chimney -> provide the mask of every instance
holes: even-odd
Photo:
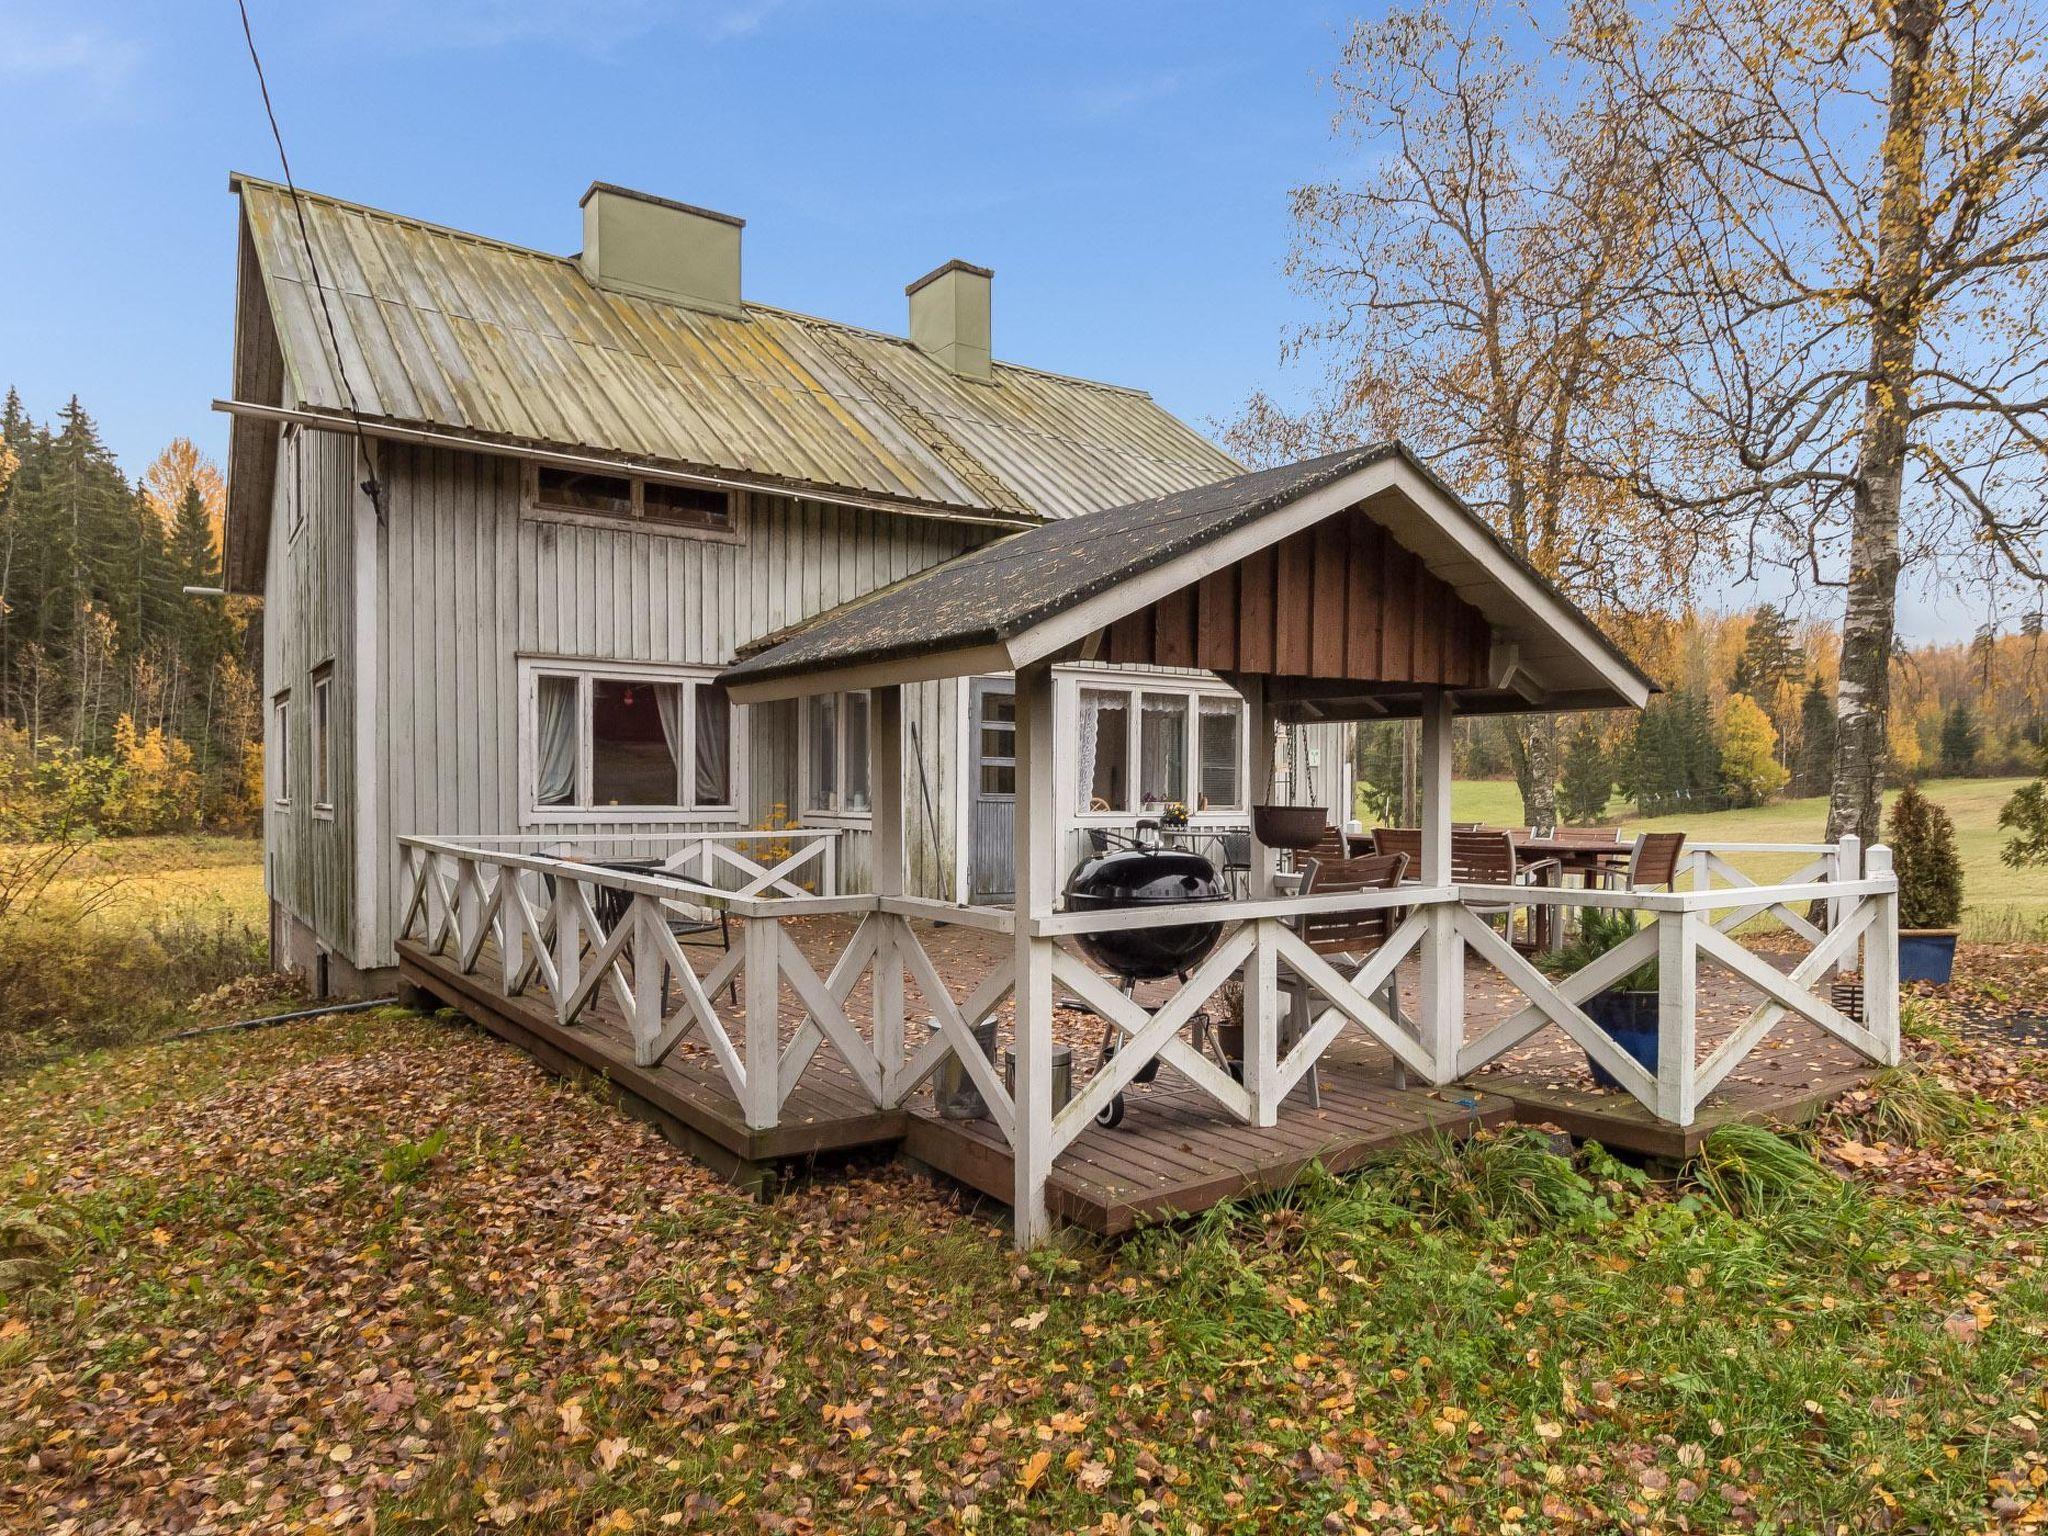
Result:
[[[740,272],[743,219],[602,182],[593,182],[583,197],[584,243],[580,261],[587,278],[603,288],[728,315],[741,315]]]
[[[959,376],[986,382],[991,379],[991,300],[992,270],[954,259],[908,285],[910,339],[918,348]]]

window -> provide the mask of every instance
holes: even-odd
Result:
[[[1104,684],[1091,681],[1077,688],[1077,799],[1085,813],[1122,814],[1157,811],[1177,802],[1193,812],[1239,810],[1243,805],[1243,704],[1237,696],[1191,687]]]
[[[716,488],[674,484],[635,477],[536,465],[532,470],[531,504],[537,512],[633,521],[673,529],[722,532],[731,529],[734,493]]]
[[[735,809],[734,711],[723,689],[703,673],[671,668],[573,668],[537,662],[528,666],[527,780],[534,809],[601,812],[614,810],[727,811]]]
[[[304,474],[302,460],[303,430],[295,423],[284,427],[283,450],[285,456],[284,481],[288,512],[288,540],[296,536],[305,522]]]
[[[267,745],[273,760],[272,772],[273,776],[272,797],[276,805],[285,806],[290,804],[290,734],[289,689],[274,695],[272,710],[270,740]]]
[[[871,812],[869,730],[869,695],[864,692],[810,695],[804,702],[803,724],[804,804],[808,812],[862,816]]]
[[[332,815],[330,714],[332,689],[332,663],[327,663],[316,669],[312,677],[311,714],[312,739],[311,746],[312,797],[315,811]]]

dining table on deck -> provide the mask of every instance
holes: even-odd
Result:
[[[1586,837],[1540,836],[1526,829],[1479,829],[1509,831],[1518,867],[1548,863],[1534,882],[1539,887],[1559,887],[1567,875],[1578,874],[1582,885],[1591,886],[1616,873],[1625,875],[1634,844],[1621,840],[1607,841]],[[1531,947],[1539,953],[1562,947],[1563,931],[1560,908],[1541,904],[1531,904]],[[1347,847],[1354,858],[1374,851],[1371,833],[1347,833]]]

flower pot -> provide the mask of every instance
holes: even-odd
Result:
[[[1924,981],[1946,986],[1951,979],[1958,929],[1901,929],[1898,936],[1898,974],[1901,981]]]
[[[1313,848],[1321,840],[1326,823],[1326,811],[1318,806],[1260,805],[1252,808],[1252,825],[1259,842],[1268,848],[1281,848],[1299,851]]]
[[[1659,992],[1655,991],[1630,991],[1606,990],[1585,1001],[1584,1010],[1621,1049],[1653,1075],[1657,1072],[1659,1060],[1658,1037]],[[1605,1088],[1620,1088],[1619,1082],[1588,1054],[1588,1064],[1596,1083]]]

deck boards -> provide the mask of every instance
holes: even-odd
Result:
[[[1340,1172],[1415,1136],[1461,1136],[1512,1120],[1553,1124],[1579,1138],[1654,1156],[1688,1157],[1716,1127],[1734,1120],[1800,1123],[1870,1076],[1870,1068],[1816,1028],[1788,1023],[1708,1100],[1692,1128],[1663,1124],[1626,1094],[1592,1089],[1577,1047],[1551,1029],[1467,1081],[1441,1089],[1395,1087],[1395,1064],[1386,1050],[1352,1031],[1340,1037],[1321,1061],[1322,1108],[1310,1109],[1305,1087],[1296,1087],[1274,1128],[1250,1128],[1169,1069],[1152,1084],[1127,1090],[1128,1113],[1121,1127],[1088,1127],[1055,1162],[1047,1197],[1054,1216],[1099,1233],[1116,1234],[1169,1214],[1194,1214],[1235,1196],[1285,1187],[1314,1162]],[[574,1026],[559,1026],[546,998],[503,996],[496,988],[498,965],[490,945],[468,976],[415,942],[404,942],[399,953],[404,976],[554,1069],[592,1072],[727,1176],[758,1185],[779,1165],[858,1148],[893,1149],[1005,1204],[1012,1191],[1012,1155],[993,1122],[943,1120],[926,1088],[901,1109],[879,1111],[829,1044],[819,1049],[771,1130],[750,1130],[714,1058],[700,1044],[681,1046],[653,1069],[634,1065],[630,1032],[607,993]],[[926,940],[935,964],[950,986],[983,974],[1005,940],[973,930],[947,927]],[[1467,1036],[1482,1034],[1520,1001],[1492,972],[1474,966],[1467,976]],[[1751,1003],[1738,989],[1701,987],[1702,1048],[1739,1021]],[[1100,1024],[1062,1014],[1055,1035],[1074,1048],[1079,1090]],[[824,961],[846,937],[826,919],[790,924],[815,964]],[[786,987],[780,1003],[785,1042],[801,1020],[800,1004]],[[868,985],[863,980],[848,998],[849,1016],[863,1019]],[[1417,978],[1403,970],[1404,1006],[1413,1007]]]

